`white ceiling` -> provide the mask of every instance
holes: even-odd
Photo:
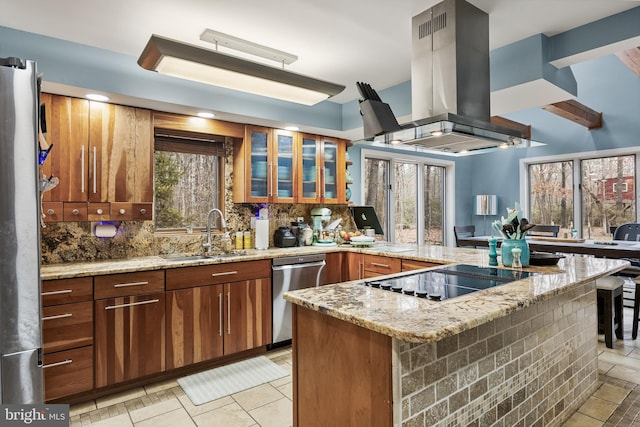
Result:
[[[76,42],[130,55],[137,58],[152,33],[211,48],[211,44],[199,41],[199,36],[204,29],[208,28],[297,55],[298,61],[286,67],[288,70],[345,85],[348,89],[331,100],[345,102],[358,98],[355,81],[366,81],[379,90],[410,80],[410,18],[441,0],[190,0],[110,0],[106,1],[76,0],[0,0],[0,25]],[[490,15],[490,49],[496,48],[539,33],[553,35],[640,5],[640,0],[468,0]]]

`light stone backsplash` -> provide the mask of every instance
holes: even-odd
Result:
[[[176,254],[197,254],[203,252],[202,244],[206,241],[206,233],[196,232],[191,234],[165,233],[154,233],[153,221],[116,221],[117,233],[114,238],[99,238],[94,236],[89,222],[72,222],[48,223],[46,227],[41,229],[41,257],[43,265],[63,263],[121,259],[136,257]],[[270,219],[270,247],[273,247],[273,234],[278,227],[280,215],[284,213],[289,223],[302,216],[311,226],[310,210],[319,206],[300,204],[272,204],[262,205],[233,203],[233,144],[230,138],[225,143],[226,158],[225,165],[225,188],[224,209],[228,230],[234,239],[235,231],[250,230],[251,217],[255,216],[260,207],[268,207]],[[326,205],[332,212],[332,219],[343,218],[342,224],[348,229],[356,229],[346,205]],[[222,253],[222,233],[213,233],[212,253]]]
[[[402,426],[515,426],[560,425],[590,396],[597,386],[597,313],[594,281],[547,300],[528,307],[504,317],[436,343],[418,344],[399,342],[401,381],[401,402]]]

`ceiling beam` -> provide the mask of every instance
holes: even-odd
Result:
[[[640,47],[634,47],[636,48],[629,49],[616,53],[616,56],[630,69],[634,72],[640,77]]]
[[[602,112],[597,112],[575,100],[567,100],[543,106],[543,109],[564,118],[572,121],[586,127],[590,130],[600,128],[602,127]]]
[[[501,116],[493,116],[489,119],[492,124],[519,131],[522,135],[523,138],[531,140],[531,125],[527,125],[505,118]]]

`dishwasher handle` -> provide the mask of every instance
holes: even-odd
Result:
[[[279,271],[296,269],[305,268],[316,267],[320,267],[325,268],[323,267],[327,264],[324,260],[319,262],[305,263],[297,264],[293,264],[278,266],[272,266],[272,270],[275,271]]]

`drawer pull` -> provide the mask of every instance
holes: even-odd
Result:
[[[140,286],[147,285],[150,283],[147,281],[143,281],[141,282],[122,283],[116,284],[115,283],[114,288],[118,288],[136,286]]]
[[[140,213],[141,215],[145,215],[146,213],[146,209],[142,208],[141,210],[140,208]]]
[[[47,211],[48,216],[49,215],[53,215],[55,213],[54,209],[49,208]]]
[[[103,214],[103,210],[101,209],[97,209],[96,213],[99,215],[102,215]]]
[[[72,359],[68,359],[66,360],[50,364],[44,365],[42,367],[43,369],[46,368],[54,367],[64,365],[73,363],[73,361]]]
[[[67,289],[63,290],[53,291],[45,292],[41,293],[41,296],[48,296],[55,295],[72,293],[73,291],[70,289]]]
[[[113,309],[122,308],[141,305],[155,303],[159,302],[159,299],[152,299],[154,300],[149,300],[136,302],[132,303],[109,306],[105,306],[105,310],[109,310]]]
[[[77,209],[73,209],[72,212],[73,215],[75,216],[79,215],[79,210]]]
[[[237,271],[227,271],[229,272],[212,273],[211,276],[214,277],[229,275],[233,275],[237,274]]]
[[[64,314],[49,316],[42,318],[42,321],[52,320],[64,318],[68,318],[73,316],[73,314],[71,313],[66,313]]]
[[[390,266],[386,264],[377,263],[373,262],[371,262],[372,267],[373,266],[385,268],[390,268]]]
[[[125,209],[120,208],[122,209],[119,210],[119,214],[124,215],[126,213]]]

